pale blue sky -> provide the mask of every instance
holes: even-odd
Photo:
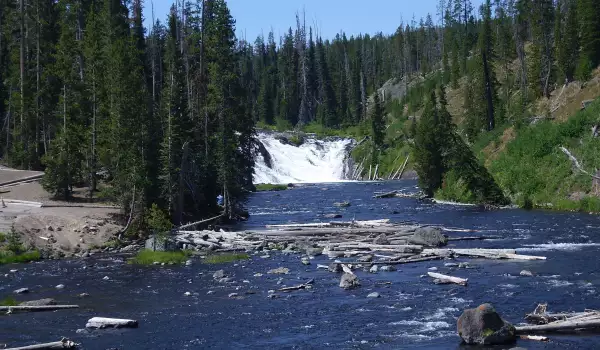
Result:
[[[291,27],[295,27],[295,13],[305,10],[307,26],[317,27],[324,38],[332,38],[342,30],[349,36],[361,33],[373,34],[381,31],[385,34],[391,34],[396,30],[403,19],[405,24],[415,16],[416,21],[430,13],[437,24],[439,19],[437,7],[440,0],[226,0],[231,12],[237,23],[236,30],[238,37],[244,37],[251,42],[262,32],[266,36],[272,27],[277,38]],[[145,0],[145,10],[146,26],[150,26],[152,1],[154,2],[155,17],[165,23],[167,14],[173,1],[169,0]],[[478,8],[483,0],[472,0],[474,7],[474,12],[478,14]]]

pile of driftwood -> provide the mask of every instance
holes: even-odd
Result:
[[[547,313],[547,304],[540,304],[533,313],[527,314],[525,318],[529,323],[533,323],[535,325],[517,326],[516,328],[517,334],[526,334],[553,333],[583,331],[596,331],[600,330],[600,311],[594,310],[586,310],[582,312],[574,312],[552,313]]]
[[[517,254],[514,249],[466,249],[442,248],[449,240],[441,228],[417,225],[402,225],[392,224],[387,219],[383,220],[279,225],[268,225],[266,230],[251,230],[240,232],[178,231],[174,239],[185,248],[208,249],[216,251],[279,249],[289,251],[293,250],[310,255],[327,254],[331,259],[348,258],[344,263],[351,267],[370,265],[392,265],[412,263],[440,259],[451,259],[457,257],[522,260],[544,260],[546,257]],[[434,274],[433,278],[439,283],[454,283],[465,286],[468,280],[438,274]],[[489,238],[484,236],[471,236],[467,237],[453,237],[451,241],[484,239]]]

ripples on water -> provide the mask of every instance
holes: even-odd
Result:
[[[339,275],[316,269],[316,265],[330,262],[325,256],[315,258],[310,266],[302,266],[297,255],[288,256],[273,254],[266,259],[255,256],[249,261],[223,266],[207,266],[197,262],[191,267],[158,267],[140,268],[127,265],[122,258],[44,262],[19,266],[16,274],[9,273],[10,266],[0,266],[0,297],[10,295],[15,288],[28,287],[33,293],[19,300],[51,297],[68,304],[75,303],[81,306],[79,310],[0,316],[0,342],[12,345],[28,344],[35,341],[55,341],[64,335],[82,342],[85,349],[242,349],[246,348],[331,349],[413,349],[455,349],[460,348],[454,325],[462,309],[491,301],[506,319],[517,323],[540,302],[548,302],[550,311],[579,311],[585,308],[600,309],[596,290],[599,283],[600,220],[594,216],[573,213],[529,212],[518,210],[481,211],[477,208],[426,203],[404,198],[372,199],[372,193],[400,189],[400,183],[338,183],[300,186],[289,191],[253,194],[246,203],[254,216],[240,228],[253,228],[274,224],[326,221],[324,214],[341,213],[344,220],[391,219],[396,222],[411,222],[445,226],[451,236],[482,234],[500,235],[502,239],[480,242],[457,242],[459,247],[517,248],[521,252],[548,256],[548,261],[509,261],[469,260],[475,269],[444,268],[444,260],[400,266],[397,272],[371,274],[358,271],[362,286],[350,292],[338,288]],[[553,336],[548,344],[519,341],[518,345],[531,349],[600,349],[600,336]],[[131,330],[108,330],[76,334],[91,316],[134,318],[140,320],[140,328]],[[433,285],[430,279],[421,277],[431,267],[437,267],[440,272],[469,278],[469,286]],[[278,299],[267,299],[269,290],[301,283],[311,278],[315,279],[314,289],[281,295]],[[221,267],[232,274],[236,282],[229,285],[219,285],[212,280],[212,273]],[[267,275],[265,271],[280,266],[290,267],[292,273],[282,276]],[[353,204],[347,208],[334,208],[333,203],[346,200]],[[524,269],[532,271],[536,277],[520,277],[519,272]],[[367,299],[367,293],[380,292],[381,298]],[[414,191],[414,182],[403,184],[405,191]],[[237,293],[243,298],[230,300],[229,293]],[[79,299],[77,295],[84,292],[91,294],[89,298]],[[67,285],[62,291],[53,287],[60,283]]]

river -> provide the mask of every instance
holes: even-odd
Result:
[[[374,274],[357,271],[362,284],[358,289],[347,291],[338,288],[339,275],[316,269],[316,265],[330,262],[326,256],[316,257],[309,266],[301,265],[299,256],[276,253],[253,255],[250,260],[227,265],[206,265],[196,260],[192,266],[139,267],[127,265],[123,257],[47,261],[17,266],[0,266],[0,298],[10,296],[16,288],[28,287],[32,292],[16,299],[27,300],[50,297],[67,304],[79,304],[81,309],[50,312],[17,314],[0,317],[0,343],[12,346],[54,341],[64,336],[82,343],[82,349],[241,349],[461,349],[455,322],[463,309],[491,301],[504,318],[514,323],[522,322],[524,314],[533,310],[539,302],[548,302],[550,311],[580,311],[586,308],[599,309],[600,263],[599,217],[593,215],[509,209],[486,212],[474,207],[427,203],[408,198],[372,199],[373,192],[401,189],[416,191],[415,181],[381,183],[348,182],[299,186],[288,191],[251,194],[247,203],[252,218],[240,227],[259,227],[266,224],[320,221],[326,213],[341,213],[346,220],[389,218],[393,221],[440,225],[449,229],[449,236],[473,234],[500,235],[503,239],[481,242],[459,242],[454,245],[462,247],[517,248],[521,253],[548,256],[548,261],[514,262],[510,261],[470,260],[473,269],[454,270],[444,267],[444,260],[399,266],[399,271]],[[600,337],[594,335],[552,336],[549,343],[518,341],[517,345],[530,349],[594,349],[600,347]],[[140,321],[139,328],[76,333],[93,316],[132,318]],[[431,279],[421,277],[430,268],[469,279],[468,287],[432,284]],[[268,298],[268,290],[301,283],[315,278],[312,290],[292,292],[273,299]],[[235,278],[235,283],[224,285],[213,282],[212,273],[221,268]],[[286,266],[292,271],[287,275],[267,275],[267,270]],[[352,202],[349,208],[336,208],[331,204],[345,200]],[[524,269],[532,271],[535,277],[520,277],[519,272]],[[376,290],[382,298],[370,299],[366,295]],[[81,299],[76,295],[86,292],[91,296]],[[65,289],[55,290],[56,284],[65,284]],[[229,298],[229,293],[238,293],[239,298]],[[464,233],[467,228],[476,233]]]

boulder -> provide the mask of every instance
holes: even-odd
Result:
[[[54,299],[50,298],[46,298],[44,299],[26,301],[19,304],[21,306],[41,306],[56,305],[57,303]]]
[[[533,276],[533,273],[531,271],[527,270],[523,270],[520,272],[520,276],[531,277]]]
[[[305,251],[308,256],[318,256],[322,254],[323,250],[323,248],[306,248]]]
[[[370,273],[377,273],[378,271],[378,265],[372,265],[370,269],[369,270]]]
[[[310,265],[310,261],[309,258],[305,257],[304,256],[301,260],[302,264],[305,265]]]
[[[376,292],[373,292],[369,294],[368,293],[367,298],[380,298],[380,294]]]
[[[341,278],[339,286],[344,289],[349,290],[347,289],[352,289],[357,287],[360,286],[360,283],[357,276],[353,274],[348,273],[344,273]]]
[[[429,247],[438,247],[447,245],[448,240],[446,236],[443,235],[441,229],[434,227],[420,227],[422,228],[417,228],[415,232],[412,236],[408,237],[408,243],[412,244],[421,245]]]
[[[458,334],[466,344],[493,345],[508,344],[514,342],[516,339],[515,329],[513,325],[502,319],[491,304],[484,304],[474,309],[469,309],[465,310],[458,320],[457,325]]]
[[[17,294],[24,294],[29,292],[29,289],[27,288],[22,288],[15,290],[14,293]]]
[[[373,244],[380,245],[386,245],[390,244],[390,243],[386,235],[382,233],[373,240]]]
[[[329,271],[331,272],[338,273],[343,271],[341,264],[335,263],[331,263],[328,268]]]

